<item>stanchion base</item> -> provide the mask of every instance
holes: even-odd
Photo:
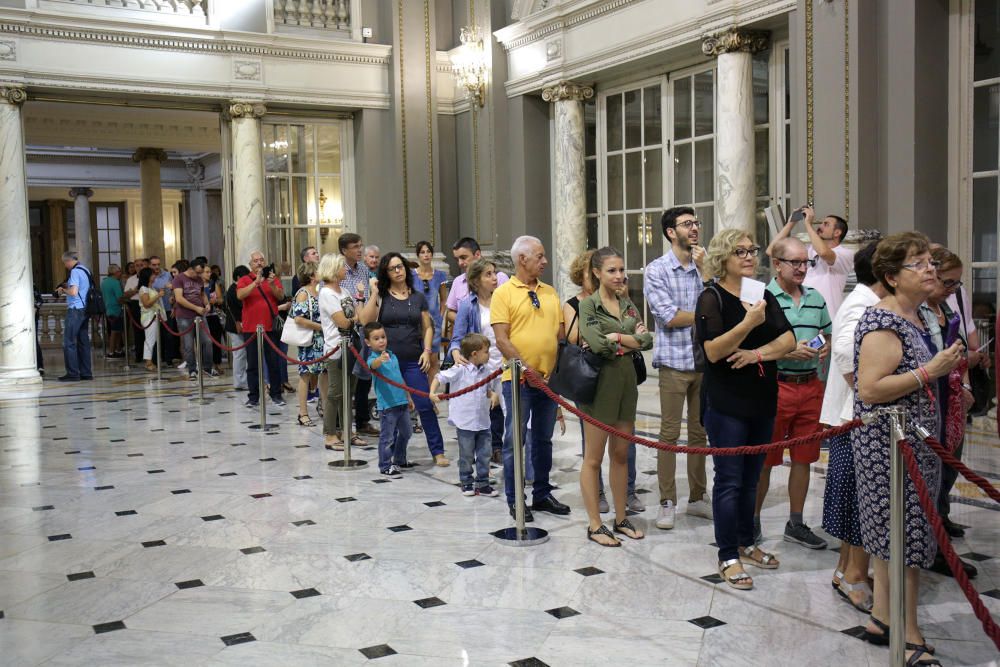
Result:
[[[207,399],[191,399],[191,403],[199,405],[206,405],[214,403],[214,399],[210,399],[206,398]]]
[[[541,544],[549,540],[549,536],[547,531],[543,529],[535,527],[527,527],[519,533],[517,527],[508,527],[491,533],[496,541],[507,546],[518,547],[525,547]]]
[[[249,429],[254,430],[275,430],[279,428],[279,425],[275,424],[255,424],[248,427]]]
[[[338,460],[329,462],[328,465],[332,470],[342,471],[357,470],[367,467],[368,465],[367,461],[356,459],[344,460]]]

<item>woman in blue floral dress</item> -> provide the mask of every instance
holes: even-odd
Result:
[[[316,425],[309,416],[307,399],[310,386],[318,384],[320,393],[317,409],[325,403],[327,386],[324,362],[314,361],[323,356],[324,340],[320,319],[318,292],[317,265],[315,262],[306,262],[298,267],[297,276],[302,286],[295,295],[291,307],[290,315],[299,326],[313,331],[312,345],[298,348],[299,370],[300,379],[297,390],[297,396],[299,404],[299,415],[297,421],[298,425],[310,427]]]
[[[862,314],[855,332],[855,418],[889,406],[901,406],[906,412],[906,434],[932,499],[936,497],[941,471],[940,459],[920,440],[915,428],[918,423],[937,434],[939,416],[935,393],[936,379],[946,375],[958,364],[961,356],[960,342],[938,353],[918,309],[937,286],[936,263],[932,260],[926,236],[912,231],[890,236],[880,242],[873,257],[873,272],[889,294]],[[863,638],[876,645],[889,643],[889,491],[891,434],[888,417],[881,417],[851,432],[862,543],[874,565],[874,604]],[[934,648],[927,646],[918,625],[919,570],[932,564],[937,546],[912,481],[907,477],[904,490],[905,498],[906,623],[907,665],[941,664],[931,658]]]

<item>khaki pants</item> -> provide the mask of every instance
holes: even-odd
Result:
[[[683,411],[686,399],[688,416],[687,428],[688,445],[692,447],[707,447],[707,440],[704,428],[700,422],[700,397],[702,374],[691,371],[680,371],[661,366],[658,370],[661,415],[660,440],[669,443],[676,443],[680,435]],[[677,496],[675,479],[676,467],[676,456],[673,452],[657,451],[657,472],[661,504],[669,500],[677,505]],[[690,489],[689,502],[700,500],[705,496],[707,486],[705,456],[687,455],[687,475]]]

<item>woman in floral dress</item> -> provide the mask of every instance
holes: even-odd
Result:
[[[314,375],[319,387],[320,395],[318,406],[324,405],[327,391],[327,381],[324,363],[314,361],[323,356],[324,336],[320,321],[320,314],[318,294],[317,263],[308,261],[298,267],[297,276],[302,286],[294,297],[290,314],[299,326],[312,330],[313,334],[311,346],[299,347],[298,351],[300,380],[298,384],[297,395],[299,406],[299,415],[297,421],[298,425],[310,427],[316,425],[309,416],[307,402],[309,387],[313,382]]]

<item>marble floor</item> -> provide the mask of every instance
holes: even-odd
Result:
[[[638,487],[649,508],[637,517],[649,530],[647,539],[610,550],[586,542],[579,486],[579,424],[570,419],[568,432],[556,439],[553,469],[557,497],[574,508],[570,517],[536,516],[552,538],[543,545],[518,549],[496,543],[489,533],[511,524],[502,498],[462,497],[455,468],[419,467],[392,481],[380,478],[374,465],[350,473],[330,470],[320,429],[295,426],[296,407],[269,408],[268,419],[281,427],[265,434],[247,429],[257,418],[224,377],[207,384],[208,406],[194,403],[195,387],[174,370],[158,382],[134,367],[130,375],[101,361],[94,382],[66,385],[47,379],[41,391],[0,394],[0,665],[350,665],[370,661],[380,665],[885,665],[889,653],[850,636],[866,618],[839,600],[828,584],[838,553],[810,551],[780,540],[787,509],[787,469],[776,469],[764,518],[766,547],[779,553],[783,566],[775,572],[755,572],[755,590],[738,592],[717,582],[711,522],[685,515],[687,483],[680,479],[681,505],[674,531],[653,527],[657,497],[654,454],[642,448],[638,454]],[[920,620],[944,665],[996,665],[1000,659],[953,580],[926,573]],[[956,504],[952,518],[972,527],[956,547],[981,569],[975,584],[994,615],[1000,617],[1000,514],[975,504]],[[655,382],[642,386],[640,432],[658,431]],[[821,519],[822,469],[815,473],[805,519],[814,526]],[[996,439],[984,437],[972,458],[997,465]],[[413,436],[410,459],[429,461],[422,435]],[[444,423],[447,455],[458,457],[452,430]],[[356,454],[374,463],[377,452],[364,449]]]

